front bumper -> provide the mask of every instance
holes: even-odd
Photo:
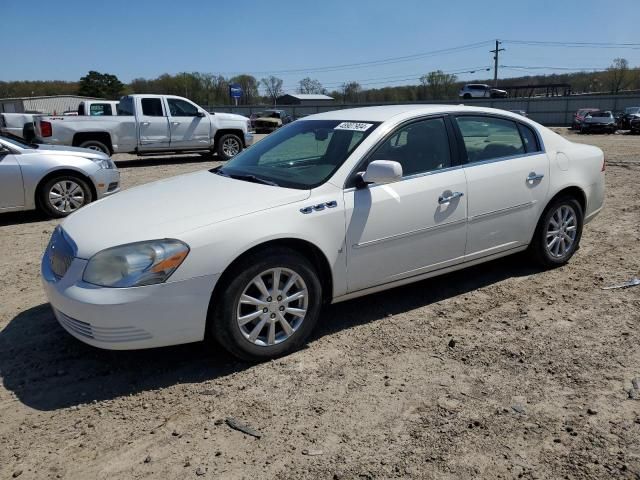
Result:
[[[41,264],[42,280],[45,292],[58,321],[67,332],[83,342],[99,348],[118,350],[141,349],[201,341],[205,335],[207,312],[212,292],[219,275],[213,275],[142,287],[124,288],[105,288],[83,282],[82,277],[87,261],[75,257],[64,276],[59,279],[53,274],[46,251]]]
[[[248,147],[252,145],[254,141],[254,136],[252,132],[246,132],[244,135],[244,143],[245,147]]]
[[[120,172],[116,169],[101,169],[94,173],[91,177],[95,187],[97,195],[97,200],[116,193],[120,191]]]

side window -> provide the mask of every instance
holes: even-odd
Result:
[[[134,116],[133,99],[130,97],[123,97],[120,101],[117,107],[117,115],[122,116]]]
[[[531,128],[522,124],[518,124],[522,138],[524,142],[526,152],[530,153],[542,151],[538,141],[537,137],[534,132]]]
[[[188,116],[193,117],[197,116],[198,112],[197,107],[186,101],[178,99],[169,98],[167,101],[171,115],[172,116]]]
[[[91,104],[90,106],[90,110],[89,115],[92,116],[100,116],[111,115],[111,105],[109,104]]]
[[[148,116],[164,116],[162,107],[161,98],[143,98],[141,101],[143,115]]]
[[[419,121],[402,127],[379,147],[372,156],[370,160],[390,160],[399,162],[402,166],[404,177],[450,167],[452,163],[447,132],[443,117]]]
[[[516,122],[493,117],[471,116],[458,116],[456,120],[462,134],[467,153],[468,162],[482,161],[517,155],[526,153]]]

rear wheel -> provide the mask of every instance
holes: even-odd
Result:
[[[111,153],[108,147],[103,143],[97,140],[89,140],[83,142],[78,146],[81,148],[85,148],[96,151],[104,153],[110,155]]]
[[[466,92],[463,96],[464,99],[468,99],[472,98],[471,94],[467,93]]]
[[[252,361],[261,361],[284,355],[301,347],[309,336],[317,321],[321,306],[322,290],[315,268],[305,257],[292,250],[281,248],[260,251],[245,258],[228,277],[230,281],[221,295],[217,299],[210,325],[210,333],[224,348],[237,357]]]
[[[57,218],[64,217],[76,211],[92,201],[92,193],[90,188],[86,181],[78,177],[69,175],[62,175],[50,179],[40,188],[39,203],[42,209],[49,215]]]
[[[242,141],[237,135],[233,134],[225,134],[220,137],[217,142],[216,151],[221,160],[225,161],[230,159],[239,153],[242,149]]]
[[[574,197],[561,197],[548,206],[539,221],[530,246],[530,251],[534,259],[544,267],[554,267],[567,263],[579,247],[583,226],[583,212],[580,204]]]

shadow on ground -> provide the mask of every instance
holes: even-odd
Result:
[[[48,304],[44,304],[19,313],[0,333],[0,373],[5,388],[13,392],[22,403],[35,409],[49,411],[89,402],[115,398],[148,390],[154,390],[181,383],[195,383],[218,378],[249,368],[251,364],[236,360],[219,347],[203,343],[138,351],[105,351],[88,346],[74,339],[58,325]],[[536,270],[527,266],[528,262],[517,257],[508,258],[362,298],[325,307],[312,340],[358,325],[384,319],[387,315],[405,312],[471,291],[512,277],[534,274]]]
[[[5,226],[40,222],[50,220],[45,214],[38,210],[31,210],[29,211],[24,211],[0,213],[0,227]]]

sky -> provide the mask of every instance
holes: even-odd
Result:
[[[117,75],[124,83],[140,77],[153,78],[163,73],[204,72],[229,76],[245,72],[260,78],[272,74],[284,80],[284,91],[294,91],[300,78],[317,78],[330,91],[347,81],[358,81],[364,87],[378,88],[387,85],[416,84],[420,75],[436,69],[456,73],[461,80],[493,77],[493,72],[480,70],[493,67],[492,50],[496,38],[502,40],[500,77],[567,71],[559,69],[604,69],[617,57],[627,58],[631,66],[640,66],[640,0],[610,0],[615,8],[600,0],[515,0],[468,1],[397,0],[387,1],[344,0],[245,0],[234,2],[227,0],[128,0],[91,1],[87,0],[0,0],[2,60],[0,67],[0,80],[77,80],[91,70]],[[636,43],[632,48],[594,48],[521,44],[513,41]]]

